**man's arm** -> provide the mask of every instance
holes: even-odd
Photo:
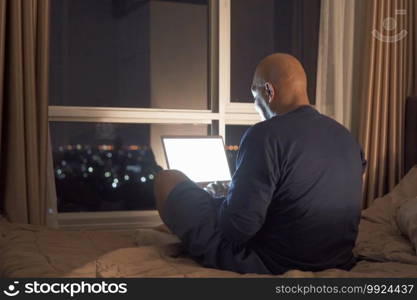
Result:
[[[219,212],[219,221],[220,227],[225,238],[234,242],[243,243],[252,238],[262,226],[264,222],[267,210],[278,182],[278,165],[277,152],[275,148],[275,143],[271,143],[266,133],[260,127],[251,127],[245,134],[242,140],[237,160],[237,169],[233,177],[230,189],[228,195],[221,205]]]

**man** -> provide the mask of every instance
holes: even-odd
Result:
[[[237,169],[232,179],[230,189],[226,198],[214,198],[198,187],[179,171],[163,171],[158,174],[155,183],[156,203],[163,221],[182,241],[189,254],[205,266],[249,273],[281,274],[290,269],[317,271],[329,268],[349,269],[356,263],[352,252],[357,234],[361,207],[362,172],[365,164],[359,145],[345,128],[331,119],[319,113],[309,105],[306,76],[303,68],[297,59],[287,54],[274,54],[263,59],[257,67],[253,78],[252,91],[257,109],[265,121],[256,124],[247,131],[242,139],[237,161]]]

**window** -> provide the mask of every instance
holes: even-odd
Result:
[[[231,1],[231,102],[253,102],[249,87],[251,86],[253,71],[260,60],[267,55],[276,52],[282,52],[289,53],[297,57],[303,64],[309,79],[308,92],[311,102],[315,104],[316,75],[318,51],[318,40],[320,16],[320,0],[264,0],[258,1],[248,0]]]
[[[154,1],[132,0],[61,0],[52,2],[52,59],[51,77],[53,81],[51,93],[51,104],[56,105],[109,107],[124,107],[192,109],[208,109],[208,1]]]
[[[151,185],[156,171],[166,167],[160,136],[169,134],[188,135],[220,135],[224,137],[232,172],[240,139],[248,127],[260,120],[255,111],[249,91],[254,66],[261,57],[277,50],[283,51],[288,39],[278,46],[276,24],[283,22],[285,13],[276,8],[271,12],[269,5],[290,5],[290,1],[261,0],[262,5],[256,0],[63,0],[52,1],[50,101],[49,113],[59,213],[58,222],[63,228],[123,228],[135,226],[150,226],[160,223],[154,204]],[[269,16],[259,25],[260,15],[265,9]],[[304,6],[310,1],[295,0]],[[265,30],[265,36],[252,36]],[[255,30],[248,35],[244,32],[251,28]],[[248,9],[253,9],[253,14],[245,15]],[[256,47],[244,44],[257,42]]]
[[[160,136],[168,134],[192,134],[207,135],[208,125],[194,125],[138,124],[98,123],[51,122],[50,126],[53,145],[54,171],[56,180],[57,200],[58,212],[65,212],[148,210],[155,209],[153,190],[153,182],[156,172],[166,167],[163,153],[151,149],[161,149],[161,144]]]

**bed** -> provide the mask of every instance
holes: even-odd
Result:
[[[164,226],[121,231],[67,231],[50,229],[40,226],[10,223],[0,219],[0,271],[1,277],[17,278],[22,277],[90,277],[94,278],[115,277],[270,277],[265,275],[249,274],[241,274],[202,267],[186,255],[176,237],[168,232]],[[330,269],[317,272],[308,272],[297,270],[291,270],[277,277],[417,277],[417,166],[412,167],[417,161],[417,157],[415,144],[417,140],[417,99],[408,99],[407,104],[406,131],[406,166],[410,170],[397,186],[388,194],[374,201],[373,205],[362,212],[359,233],[354,251],[359,260],[355,267],[349,271]]]

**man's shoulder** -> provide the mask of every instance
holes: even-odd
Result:
[[[272,137],[276,135],[276,127],[270,119],[268,120],[262,121],[255,124],[248,128],[242,137],[241,142],[247,145],[250,144],[255,144],[259,146],[269,144],[272,142],[271,136]]]
[[[277,116],[276,116],[269,119],[261,121],[248,128],[255,132],[268,132],[269,130],[276,129],[278,124],[278,123],[282,123],[283,120]]]
[[[244,137],[248,136],[261,137],[265,136],[272,127],[273,126],[271,120],[272,119],[268,119],[257,123],[253,125],[247,129],[244,135]]]

